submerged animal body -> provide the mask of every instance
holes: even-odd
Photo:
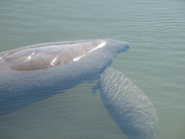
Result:
[[[157,134],[157,124],[158,122],[156,112],[154,107],[149,99],[137,86],[132,83],[132,81],[120,72],[116,71],[111,68],[107,67],[109,68],[105,69],[100,78],[99,83],[100,91],[103,103],[115,122],[122,131],[128,138],[129,139],[155,139]]]
[[[32,103],[43,99],[65,90],[73,87],[83,82],[91,80],[97,79],[105,68],[111,64],[115,56],[120,52],[128,50],[129,46],[127,42],[123,42],[107,39],[98,39],[96,40],[75,41],[71,42],[63,42],[49,43],[30,46],[3,52],[0,53],[0,115],[6,114],[10,112]]]

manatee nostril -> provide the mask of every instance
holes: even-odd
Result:
[[[126,51],[131,48],[128,42],[122,42],[122,50],[123,52]]]
[[[131,48],[129,44],[128,42],[126,45],[127,50],[128,49],[132,49]]]

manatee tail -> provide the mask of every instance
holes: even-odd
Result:
[[[132,81],[120,72],[116,71],[109,67],[102,73],[102,74],[99,81],[100,91],[102,100],[104,104],[104,105],[111,116],[118,126],[122,131],[128,138],[129,139],[155,139],[157,134],[157,124],[158,122],[156,113],[155,109],[150,100],[137,86],[132,83]]]

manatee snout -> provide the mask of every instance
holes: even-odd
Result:
[[[122,41],[124,42],[121,43],[123,47],[124,48],[120,51],[122,52],[126,51],[131,48],[129,43],[127,42]]]

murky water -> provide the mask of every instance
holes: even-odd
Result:
[[[185,1],[181,0],[159,1],[161,0],[133,0],[127,1],[123,0],[105,1],[88,1],[78,0],[74,1],[44,0],[0,0],[0,51],[6,50],[29,45],[46,42],[66,41],[79,40],[98,38],[109,38],[128,41],[132,47],[129,51],[119,54],[112,64],[113,68],[122,72],[134,82],[152,101],[157,111],[159,122],[159,139],[185,139],[185,132],[185,74]],[[96,82],[82,84],[63,93],[54,96],[48,99],[38,102],[6,115],[0,117],[0,138],[20,139],[45,138],[60,138],[77,139],[85,138],[118,139],[125,138],[123,134],[114,122],[104,107],[98,91],[94,97],[91,88]]]

